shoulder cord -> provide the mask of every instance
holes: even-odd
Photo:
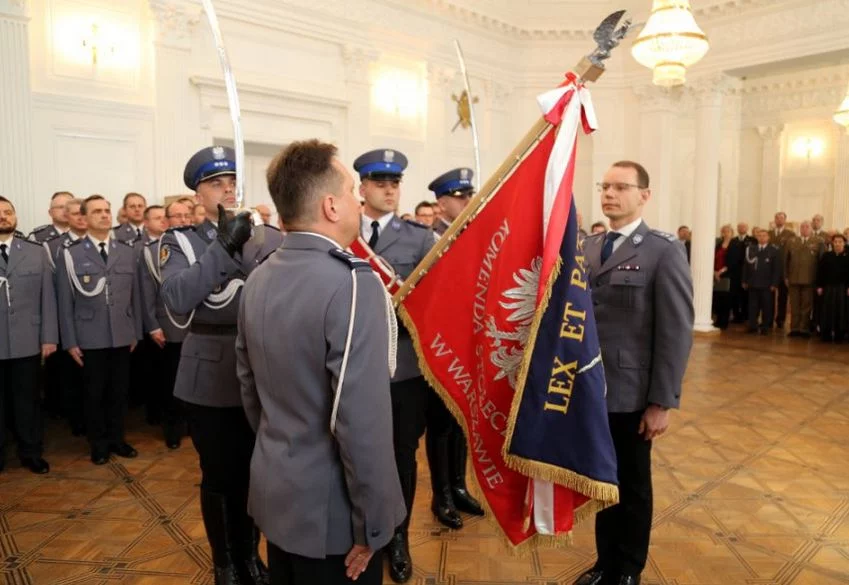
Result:
[[[156,283],[160,287],[162,282],[161,275],[152,259],[150,251],[150,247],[146,246],[143,252],[146,264],[149,272]],[[190,314],[184,324],[178,323],[172,315],[166,304],[164,304],[167,316],[172,325],[178,329],[183,330],[187,329],[191,324],[194,314],[194,309]],[[161,243],[162,237],[157,242],[157,258],[159,255],[159,251],[161,248]]]
[[[231,280],[227,285],[222,292],[208,295],[204,303],[209,309],[218,310],[222,309],[231,303],[235,298],[238,292],[245,283],[243,279],[236,278]],[[184,234],[178,231],[174,231],[174,236],[182,252],[186,257],[190,266],[194,264],[197,260],[190,242]]]
[[[66,264],[66,270],[69,281],[73,287],[82,295],[91,298],[98,296],[105,291],[105,298],[108,305],[109,299],[109,288],[105,277],[100,278],[92,291],[87,291],[83,288],[76,275],[74,262],[69,249],[65,248],[64,253]]]
[[[336,387],[330,422],[330,433],[335,436],[335,431],[339,405],[348,361],[356,312],[357,284],[356,269],[351,269],[352,283],[352,292],[350,316],[343,358],[339,376]],[[390,377],[394,376],[396,367],[397,339],[397,323],[391,298],[382,281],[377,274],[372,272],[385,296],[386,322],[389,339],[388,348],[388,364]]]
[[[43,242],[42,245],[46,252],[48,259],[50,265],[53,272],[55,272],[56,266],[52,256],[52,254],[47,242]]]
[[[753,270],[757,270],[758,259],[756,255],[755,259],[750,257],[750,253],[751,247],[747,247],[745,253],[745,257],[747,262],[753,266]]]

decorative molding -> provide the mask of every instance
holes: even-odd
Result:
[[[134,119],[153,122],[155,115],[154,108],[112,101],[100,100],[82,97],[40,93],[32,93],[32,109],[39,109],[65,112],[75,114],[87,114],[110,118]]]
[[[677,113],[680,108],[684,91],[681,87],[668,88],[651,85],[644,85],[633,88],[634,94],[639,98],[641,110],[643,113],[668,111],[667,112]]]
[[[28,12],[28,4],[26,0],[0,0],[0,17],[7,17],[17,19],[27,19],[29,15]]]
[[[341,47],[342,60],[345,66],[345,75],[347,83],[356,83],[369,84],[369,65],[374,62],[379,58],[379,52],[373,49],[346,44]]]
[[[784,124],[776,124],[778,125],[764,126],[758,126],[756,129],[759,135],[765,144],[769,141],[779,140],[784,129]]]
[[[202,12],[198,6],[172,0],[149,0],[150,8],[155,20],[156,43],[174,48],[191,50],[191,41],[194,28],[201,20]]]
[[[328,94],[315,94],[240,82],[238,88],[241,100],[251,96],[259,96],[265,98],[273,98],[279,100],[298,101],[310,104],[315,104],[345,109],[350,104],[347,99],[336,98]],[[226,86],[224,80],[205,76],[192,76],[189,81],[202,91],[212,90],[218,93],[225,92],[221,95],[226,96]]]
[[[509,98],[514,94],[514,88],[509,85],[505,84],[489,79],[483,81],[482,86],[488,101],[492,109],[498,110],[502,110],[507,107]]]
[[[430,62],[427,65],[427,77],[430,88],[432,92],[440,93],[444,93],[452,90],[458,75],[457,69]]]

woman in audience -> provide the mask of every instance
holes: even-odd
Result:
[[[849,293],[849,255],[846,250],[846,237],[838,233],[831,238],[832,250],[823,255],[818,266],[816,290],[818,296],[822,296],[822,309],[820,325],[822,338],[824,342],[834,341],[840,344],[847,330],[847,305]]]
[[[730,246],[733,238],[733,229],[729,223],[721,227],[721,236],[716,242],[714,261],[714,281],[713,308],[715,315],[714,325],[722,330],[727,329],[731,310],[730,299],[730,276],[729,271],[731,267],[741,264],[743,258],[735,257],[735,249]]]

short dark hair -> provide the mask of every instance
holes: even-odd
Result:
[[[315,220],[314,211],[310,205],[321,190],[339,186],[341,176],[332,165],[332,161],[337,152],[336,146],[314,139],[304,141],[297,141],[290,144],[273,159],[268,168],[266,176],[269,190],[278,214],[284,225],[294,225],[306,221]]]
[[[593,223],[591,227],[591,231],[597,227],[602,227],[606,232],[607,228],[606,226],[603,222],[599,221],[594,223]]]
[[[8,203],[15,212],[16,212],[16,210],[14,204],[7,198],[3,196],[0,196],[0,203]]]
[[[97,194],[93,194],[92,196],[86,197],[80,207],[80,210],[83,215],[87,215],[88,204],[93,201],[103,200],[108,202],[104,196]],[[111,203],[110,206],[111,209]]]
[[[845,244],[847,240],[847,239],[844,235],[838,232],[834,234],[831,238],[832,243],[833,243],[835,239],[839,238],[843,240]]]
[[[689,230],[690,228],[686,225],[681,225],[678,227],[678,231],[682,230],[680,229],[685,229]]]
[[[648,173],[642,165],[636,162],[628,160],[623,160],[613,163],[612,167],[625,168],[629,168],[635,170],[637,174],[638,183],[638,187],[642,189],[648,189],[650,185],[650,178]]]
[[[415,214],[418,214],[421,208],[427,207],[428,208],[432,208],[432,203],[428,201],[423,201],[416,205],[415,210]]]
[[[161,205],[156,204],[147,207],[144,212],[144,219],[149,219],[149,212],[155,210],[162,209],[160,210],[165,210],[165,208]]]
[[[137,197],[141,198],[146,204],[146,199],[142,194],[134,192],[129,192],[124,196],[122,205],[125,209],[126,208],[127,202],[130,198]]]
[[[51,197],[51,201],[55,200],[58,197],[63,195],[67,195],[73,198],[74,196],[71,192],[65,191],[56,191]]]

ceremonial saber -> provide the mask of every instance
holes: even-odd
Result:
[[[241,123],[240,106],[235,79],[224,43],[219,23],[212,0],[202,0],[203,7],[213,36],[224,78],[228,100],[229,110],[233,126],[236,173],[236,209],[242,209],[244,201],[244,142]]]
[[[465,63],[464,57],[459,40],[454,39],[455,48],[463,77],[469,108],[471,128],[473,141],[475,164],[475,171],[478,184],[482,181],[479,140],[475,116],[470,82]]]

